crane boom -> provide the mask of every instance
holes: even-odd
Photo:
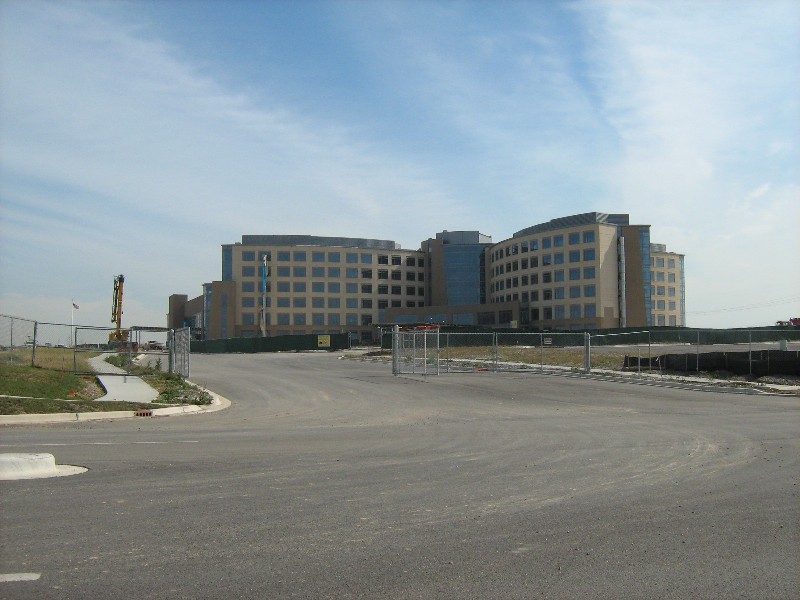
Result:
[[[128,331],[121,329],[121,321],[123,312],[122,308],[123,304],[123,297],[124,275],[121,274],[114,277],[114,292],[113,296],[111,322],[115,324],[115,330],[109,336],[109,342],[113,344],[116,343],[126,343],[128,339]]]

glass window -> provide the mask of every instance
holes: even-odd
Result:
[[[330,309],[336,309],[340,308],[340,298],[328,298],[327,302],[329,310]]]
[[[356,253],[346,253],[346,262],[350,264],[358,263],[358,254]]]
[[[346,293],[351,294],[357,294],[358,292],[358,284],[356,283],[347,283],[346,286]]]
[[[544,301],[548,301],[552,300],[553,294],[551,289],[545,289],[544,291],[543,289],[542,297]]]
[[[329,252],[328,255],[328,262],[340,263],[340,253],[338,252]]]
[[[554,289],[554,297],[556,300],[560,300],[565,298],[565,291],[563,287],[559,287]]]
[[[410,256],[406,257],[406,266],[409,267],[414,267],[416,263],[416,260],[414,256]]]
[[[520,243],[521,252],[523,253],[527,253],[529,248],[528,243],[529,242],[524,241]]]
[[[278,261],[281,262],[289,262],[290,260],[290,252],[286,251],[279,251],[277,254]]]
[[[346,271],[346,278],[355,279],[357,279],[359,275],[359,270],[356,268],[347,268]]]
[[[313,252],[312,253],[312,261],[317,263],[321,262],[325,262],[325,252],[315,251]]]
[[[416,295],[416,287],[412,286],[407,286],[406,289],[406,294],[409,295]]]
[[[549,254],[547,254],[542,256],[542,264],[543,266],[547,266],[552,264],[552,256]]]
[[[323,267],[312,267],[312,277],[317,278],[321,278],[325,277],[325,268]]]
[[[552,242],[552,241],[550,237],[546,237],[542,239],[542,247],[543,249],[547,249],[551,248]]]
[[[665,264],[664,258],[656,258],[656,266],[660,268],[662,268],[666,265]]]
[[[402,264],[401,257],[396,255],[392,255],[394,256],[391,256],[391,264],[397,266],[398,266]]]
[[[569,262],[572,263],[576,262],[580,262],[580,260],[581,254],[579,250],[574,250],[576,251],[570,251],[569,254]]]
[[[242,282],[241,287],[242,292],[254,292],[255,290],[255,283],[253,282]]]
[[[293,291],[296,293],[305,293],[306,291],[306,283],[304,282],[294,282],[293,285]]]
[[[255,306],[255,299],[252,297],[242,297],[241,307],[246,308],[250,308]]]
[[[583,278],[586,279],[594,279],[595,277],[595,267],[585,267],[583,271]]]
[[[373,256],[372,254],[362,253],[360,259],[361,257],[361,263],[364,264],[372,264],[373,260]]]
[[[563,264],[564,262],[564,254],[560,252],[554,254],[554,264]]]
[[[582,306],[573,304],[574,305],[570,305],[570,318],[574,319],[578,319],[581,318],[581,307]]]
[[[419,268],[423,268],[425,266],[425,262],[424,258],[421,258],[421,257],[417,259],[417,265]]]
[[[671,311],[675,311],[676,309],[676,302],[674,301],[670,301],[668,304],[670,312]]]
[[[673,273],[669,273],[668,276],[668,281],[671,283],[675,283],[676,281],[676,275]]]
[[[565,317],[565,307],[560,305],[555,307],[555,319],[564,319]]]
[[[339,267],[328,267],[328,277],[331,278],[337,278],[341,276],[341,271]]]
[[[245,277],[254,277],[255,275],[255,267],[251,266],[243,266],[242,269],[242,276]]]
[[[530,242],[530,247],[531,251],[535,251],[539,250],[539,244],[538,240],[534,239],[533,238]]]
[[[558,235],[553,236],[553,246],[556,247],[563,247],[564,245],[564,236],[560,234]]]
[[[280,277],[290,277],[290,268],[287,266],[279,266],[276,270],[277,272],[277,276]]]
[[[333,313],[335,314],[329,314],[328,317],[328,324],[331,326],[339,326],[340,324],[340,316],[341,315]]]
[[[387,285],[378,285],[377,289],[377,293],[383,295],[388,294],[389,292],[389,286]]]
[[[296,277],[306,277],[306,267],[294,267],[293,270],[293,276]]]
[[[277,318],[277,324],[280,325],[289,325],[290,321],[290,317],[289,313],[278,313]]]
[[[296,325],[298,325],[302,326],[306,325],[306,317],[305,313],[294,313],[293,317],[295,326]]]
[[[346,324],[349,325],[358,325],[358,314],[349,313],[347,314],[346,315]]]
[[[378,264],[381,265],[388,265],[389,263],[389,259],[388,255],[378,255]]]
[[[290,292],[290,282],[286,281],[279,281],[277,284],[277,291],[280,292],[286,293]]]
[[[657,281],[661,281],[661,282],[665,281],[665,273],[663,272],[658,272],[656,277]]]
[[[325,306],[325,298],[321,297],[313,297],[312,300],[312,308],[324,308]]]
[[[324,293],[325,289],[325,283],[323,282],[312,282],[311,289],[313,293]]]
[[[555,270],[553,274],[553,278],[554,282],[563,282],[564,280],[564,271],[562,270]]]
[[[672,326],[676,326],[676,316],[674,315],[670,315],[669,318],[669,325]]]
[[[663,286],[658,286],[657,289],[657,295],[660,296],[664,296],[665,294],[665,287]]]
[[[402,276],[401,272],[399,271],[392,271],[391,274],[391,279],[397,281],[401,280]]]
[[[595,260],[595,254],[596,256],[595,249],[593,248],[588,248],[583,250],[583,260],[586,261],[591,261]]]
[[[409,281],[415,281],[416,275],[416,273],[412,271],[408,271],[407,273],[406,271],[406,280]]]
[[[401,295],[402,293],[402,287],[398,285],[395,285],[391,287],[391,291],[392,295]]]
[[[594,243],[595,239],[595,232],[593,231],[584,231],[583,234],[583,243]]]
[[[552,273],[550,272],[546,272],[542,273],[542,282],[545,283],[551,283],[552,281]]]
[[[341,291],[341,284],[337,282],[330,282],[326,285],[328,285],[328,293],[333,294],[339,294]]]
[[[391,300],[391,307],[396,308],[398,308],[402,306],[402,301],[400,300]]]
[[[361,287],[361,293],[364,294],[371,294],[372,292],[372,285],[370,284],[362,284]]]
[[[658,315],[658,326],[665,326],[665,315]]]
[[[277,306],[281,308],[289,307],[290,305],[290,299],[286,297],[279,297],[277,300]]]
[[[383,269],[379,269],[377,273],[378,275],[378,279],[388,280],[389,276],[389,274],[388,270]]]
[[[576,232],[574,232],[569,234],[568,239],[568,243],[571,245],[579,244],[580,242],[580,234]]]
[[[372,277],[372,269],[362,269],[361,272],[361,278],[367,279],[371,279]]]
[[[675,259],[670,258],[669,260],[668,258],[668,268],[673,269],[675,268],[676,264]]]
[[[595,297],[596,295],[596,286],[593,284],[589,285],[584,286],[584,296],[587,297]]]
[[[324,319],[324,314],[320,313],[315,313],[313,314],[312,315],[312,324],[315,325],[323,325],[325,324]]]
[[[358,299],[356,298],[347,298],[346,301],[346,308],[350,309],[354,309],[358,307]]]
[[[306,252],[304,251],[295,251],[294,254],[294,261],[299,262],[305,262],[306,260]]]
[[[245,325],[253,325],[255,322],[255,315],[252,313],[243,313],[242,316],[242,324]]]
[[[658,300],[657,303],[657,310],[665,310],[666,306],[666,304],[664,300]]]
[[[579,280],[581,272],[579,268],[572,268],[570,269],[569,270],[569,279],[572,281]]]
[[[244,262],[248,262],[255,261],[255,252],[253,251],[243,251],[241,257],[242,261]]]
[[[297,308],[305,308],[307,304],[306,302],[306,298],[304,297],[296,297],[294,298],[293,299],[293,306]]]
[[[584,304],[584,317],[589,318],[596,318],[596,304],[592,303]]]
[[[570,286],[569,291],[569,297],[572,298],[580,298],[581,294],[581,290],[580,286]]]
[[[676,288],[672,287],[669,287],[668,290],[668,295],[671,297],[675,297],[676,293]]]
[[[361,308],[364,309],[371,309],[372,307],[372,299],[370,298],[362,298],[361,301]]]

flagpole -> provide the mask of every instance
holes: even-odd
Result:
[[[74,312],[75,308],[74,297],[71,301],[71,344],[74,348],[74,340],[75,336],[74,327]]]

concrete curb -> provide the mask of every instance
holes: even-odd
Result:
[[[11,480],[32,479],[67,476],[86,472],[88,468],[68,465],[56,465],[55,458],[52,454],[44,453],[0,453],[0,480],[6,481]]]
[[[38,424],[80,422],[102,420],[134,418],[136,415],[135,411],[107,411],[105,412],[70,413],[35,414],[15,415],[0,415],[0,426],[5,425]],[[189,405],[159,408],[152,408],[152,417],[161,417],[185,415],[193,415],[216,412],[231,407],[231,401],[199,385],[189,382],[212,396],[212,404],[204,406]]]

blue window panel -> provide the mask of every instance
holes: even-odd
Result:
[[[594,248],[588,248],[583,250],[583,260],[586,261],[591,261],[595,260],[596,256],[596,253]]]
[[[287,266],[279,266],[276,270],[278,278],[279,277],[290,277],[290,272],[291,274],[290,268]]]
[[[293,268],[293,276],[296,277],[306,277],[306,267],[301,267],[297,266]]]
[[[277,284],[277,291],[280,292],[286,293],[290,292],[290,282],[286,281],[279,281]]]
[[[255,261],[255,252],[253,251],[243,251],[241,257],[242,255],[242,261],[245,262],[250,262]]]
[[[306,252],[304,251],[295,251],[294,254],[294,261],[297,262],[305,262],[306,260]]]
[[[328,277],[331,278],[339,278],[341,275],[341,269],[338,267],[329,267],[328,270]]]
[[[329,252],[328,255],[328,262],[337,263],[341,262],[340,256],[340,252]]]
[[[584,288],[584,296],[587,297],[595,297],[596,295],[596,286],[592,284],[593,285],[585,285]]]
[[[291,260],[290,255],[291,257],[290,252],[286,251],[279,251],[277,254],[277,258],[279,262],[288,262]]]
[[[583,243],[594,243],[595,241],[595,232],[593,231],[584,231],[583,234]]]

